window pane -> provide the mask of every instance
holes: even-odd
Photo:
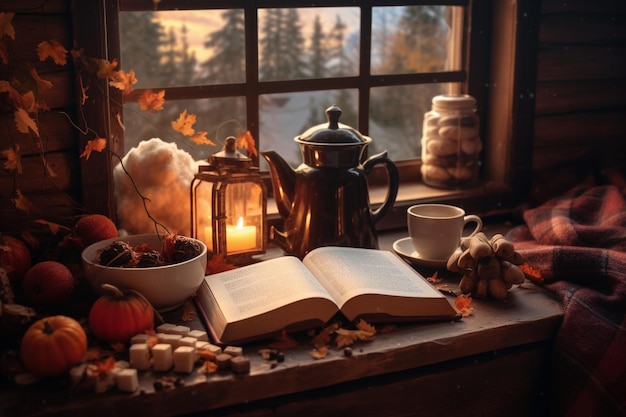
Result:
[[[460,48],[454,46],[456,38],[452,36],[452,17],[462,13],[462,7],[454,6],[403,6],[399,7],[373,7],[372,28],[372,74],[391,74],[437,72],[460,69]]]
[[[150,88],[212,84],[238,83],[245,81],[244,13],[241,9],[227,10],[124,12],[120,13],[121,59],[123,69],[134,71],[138,81],[133,88]]]
[[[164,141],[177,143],[178,148],[186,151],[196,160],[206,160],[211,154],[221,150],[225,138],[230,135],[236,136],[240,131],[246,129],[245,110],[245,99],[241,97],[194,100],[165,101],[163,110],[155,113],[151,113],[140,110],[138,104],[125,104],[124,109],[124,151],[127,152],[141,141],[157,137]],[[196,122],[191,126],[195,132],[207,132],[206,138],[214,142],[215,146],[204,144],[197,144],[192,141],[190,136],[183,135],[172,127],[172,122],[177,120],[179,116],[185,109],[188,115],[196,115]],[[236,109],[244,109],[242,112]]]
[[[398,161],[419,158],[421,154],[421,143],[423,116],[431,107],[431,101],[434,96],[441,94],[449,88],[450,84],[423,84],[419,85],[410,85],[374,88],[371,91],[369,135],[372,139],[369,149],[369,155],[387,150],[390,159]]]
[[[321,124],[327,124],[325,110],[335,103],[342,109],[341,123],[357,128],[357,90],[337,90],[335,91],[318,91],[298,93],[264,95],[259,98],[260,112],[260,150],[275,150],[295,168],[302,160],[299,147],[293,139],[311,127]],[[261,165],[261,169],[267,169],[267,165]]]
[[[259,80],[269,81],[348,76],[358,75],[358,55],[360,38],[359,27],[360,12],[358,8],[278,8],[259,10]]]

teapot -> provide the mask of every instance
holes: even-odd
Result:
[[[343,111],[335,104],[326,110],[328,124],[314,126],[294,138],[300,149],[303,161],[295,170],[275,151],[260,152],[269,165],[272,188],[279,213],[284,221],[283,231],[273,226],[269,230],[269,238],[287,253],[302,258],[310,251],[321,246],[347,246],[369,248],[379,248],[375,225],[395,202],[398,190],[398,170],[385,151],[370,157],[362,162],[363,152],[372,139],[352,128],[338,122]],[[375,211],[370,207],[367,177],[374,165],[382,164],[388,173],[388,187],[385,200]]]

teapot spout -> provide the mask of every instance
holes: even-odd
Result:
[[[291,214],[295,188],[296,172],[291,167],[279,154],[274,151],[260,152],[268,163],[270,172],[271,182],[274,196],[278,210],[281,216],[285,219]]]

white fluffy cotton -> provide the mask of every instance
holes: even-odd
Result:
[[[123,163],[142,195],[150,200],[145,203],[151,216],[166,227],[169,232],[190,235],[190,185],[197,171],[198,163],[186,152],[180,149],[173,143],[167,143],[157,137],[141,142],[124,156]],[[114,169],[113,174],[119,226],[130,234],[155,233],[155,223],[148,217],[141,198],[119,163]]]

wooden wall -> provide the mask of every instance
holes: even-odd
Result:
[[[533,161],[533,186],[530,199],[537,203],[578,182],[591,172],[606,175],[608,169],[626,170],[626,2],[611,0],[542,0],[539,39],[535,127]]]
[[[0,80],[8,80],[34,66],[41,78],[51,82],[54,86],[41,95],[51,110],[38,113],[39,137],[32,132],[25,134],[18,131],[14,120],[13,109],[9,103],[7,94],[0,95],[0,150],[16,145],[20,147],[22,173],[4,169],[5,159],[0,159],[0,230],[4,233],[17,233],[37,218],[71,225],[73,216],[81,212],[80,171],[78,137],[78,130],[73,127],[62,111],[78,123],[76,116],[75,76],[72,60],[68,55],[67,65],[58,65],[50,59],[41,62],[37,53],[37,45],[44,40],[56,39],[69,51],[73,45],[71,0],[0,0],[0,11],[16,13],[11,22],[15,30],[15,40],[5,38],[8,49],[8,64],[0,63]],[[16,209],[12,201],[20,192],[28,200],[26,210]],[[49,169],[44,169],[44,153],[45,161]]]

